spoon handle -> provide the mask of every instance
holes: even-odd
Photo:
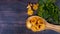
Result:
[[[47,23],[46,24],[46,29],[55,30],[53,31],[60,32],[60,26],[59,25],[55,25]]]

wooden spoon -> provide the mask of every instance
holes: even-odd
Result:
[[[33,19],[34,17],[39,18],[44,22],[45,26],[42,30],[41,29],[39,29],[41,30],[36,30],[35,29],[35,33],[37,31],[48,29],[53,30],[57,32],[60,32],[60,26],[58,25],[54,25],[49,23],[44,19],[42,17],[36,16],[32,16],[30,17],[26,20],[26,24],[27,28],[32,29],[30,30],[34,30],[34,29],[31,28],[32,24],[28,25],[30,24],[28,24],[29,20]]]

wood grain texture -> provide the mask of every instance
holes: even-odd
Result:
[[[46,28],[52,30],[57,31],[55,32],[60,32],[60,26],[59,25],[55,25],[47,23],[46,24]]]

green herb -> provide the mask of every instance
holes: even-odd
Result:
[[[38,3],[39,3],[39,7],[37,11],[37,15],[44,18],[49,22],[55,24],[59,24],[60,26],[60,12],[59,8],[55,5],[55,1],[57,0],[39,0]]]

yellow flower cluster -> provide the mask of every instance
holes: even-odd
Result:
[[[35,4],[33,4],[33,9],[36,10],[38,9],[39,4],[37,3]]]
[[[27,14],[29,15],[33,15],[33,10],[31,8],[32,4],[28,4],[27,9],[28,7]]]
[[[29,8],[27,9],[27,13],[28,15],[33,15],[33,10],[37,10],[38,9],[38,4],[34,4],[33,5],[30,3],[30,4],[28,4],[27,8]],[[31,7],[31,6],[33,6]],[[33,8],[33,10],[32,9]]]
[[[34,16],[30,17],[29,17],[26,23],[27,28],[32,30],[33,32],[37,32],[45,29],[45,23],[44,22],[41,18]]]

